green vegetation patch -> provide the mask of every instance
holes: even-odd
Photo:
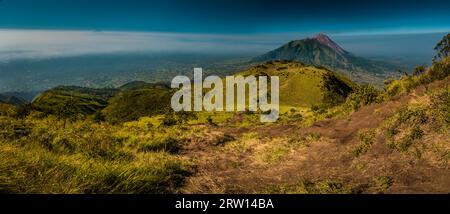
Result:
[[[108,103],[107,100],[115,94],[117,90],[115,89],[94,89],[78,87],[58,87],[47,91],[38,96],[32,103],[34,109],[35,109],[49,115],[55,115],[60,118],[77,119],[82,118],[95,113],[106,107]]]
[[[151,153],[143,155],[139,155],[135,161],[128,163],[124,163],[108,161],[97,161],[90,159],[86,159],[76,155],[57,155],[41,149],[24,149],[13,147],[8,147],[2,146],[0,154],[0,186],[4,192],[13,193],[137,193],[169,193],[175,191],[175,187],[179,186],[182,182],[184,177],[189,173],[189,166],[185,164],[176,158],[164,153]]]
[[[314,105],[322,105],[333,106],[342,103],[351,92],[356,85],[351,81],[343,76],[324,68],[320,68],[311,66],[306,66],[300,63],[292,61],[271,61],[258,66],[256,66],[240,74],[245,76],[249,75],[262,76],[260,75],[279,76],[280,80],[280,105],[299,107],[310,107]]]
[[[284,185],[286,184],[270,186],[265,191],[264,189],[263,193],[270,194],[354,194],[363,192],[367,187],[364,185],[357,185],[355,186],[338,181],[329,180],[321,181],[315,181],[315,182],[308,180],[304,180],[294,185]]]
[[[163,114],[167,113],[171,111],[170,105],[170,101],[172,96],[172,91],[168,89],[154,88],[147,88],[143,89],[140,89],[128,91],[124,91],[119,93],[115,96],[109,100],[109,104],[106,108],[101,111],[107,121],[113,123],[119,123],[136,120],[141,117],[148,116],[154,116],[159,114]]]
[[[172,154],[179,145],[180,140],[163,137],[169,135],[180,136],[175,129],[167,129],[162,131],[157,127],[147,124],[155,122],[151,118],[146,120],[134,122],[136,126],[131,124],[123,125],[113,125],[105,122],[99,123],[88,120],[80,121],[65,121],[53,116],[42,118],[34,118],[30,116],[25,119],[5,117],[0,120],[0,188],[2,192],[17,193],[174,193],[183,182],[184,178],[191,173],[191,167],[189,163]]]
[[[352,150],[352,154],[357,157],[367,152],[371,147],[375,140],[375,130],[370,130],[366,131],[360,131],[358,134],[359,145],[355,148]]]
[[[175,139],[171,137],[168,137],[164,138],[154,139],[148,142],[141,144],[140,145],[139,151],[145,152],[162,151],[173,153],[177,152],[179,150],[180,144],[179,140]]]

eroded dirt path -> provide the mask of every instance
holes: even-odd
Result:
[[[408,192],[431,192],[450,193],[450,172],[448,163],[435,163],[398,152],[393,151],[386,146],[383,138],[378,137],[370,150],[362,156],[356,158],[351,152],[358,144],[358,131],[377,128],[400,108],[426,91],[425,87],[420,87],[410,94],[398,97],[390,101],[363,107],[346,118],[330,119],[314,123],[311,127],[300,128],[293,124],[283,125],[273,125],[249,128],[212,128],[208,137],[192,144],[185,148],[183,155],[187,158],[193,160],[197,166],[197,173],[188,179],[182,193],[250,193],[265,192],[269,187],[283,185],[290,186],[306,180],[313,181],[332,181],[355,189],[359,192],[393,192],[397,193]],[[321,137],[317,139],[308,139],[301,145],[287,147],[281,158],[274,161],[261,161],[266,153],[278,151],[277,143],[281,144],[297,136],[307,136],[313,134]],[[242,143],[228,142],[224,145],[217,145],[213,142],[223,134],[235,136]],[[252,132],[258,133],[256,139],[248,139],[240,140],[243,134]],[[439,88],[449,83],[441,81],[428,86],[428,88]]]

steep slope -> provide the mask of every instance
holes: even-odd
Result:
[[[376,75],[383,76],[387,72],[395,71],[396,67],[385,63],[371,60],[357,56],[345,50],[333,41],[327,36],[323,34],[319,34],[312,38],[308,38],[301,40],[292,41],[274,50],[253,59],[253,62],[264,62],[272,60],[295,60],[304,63],[308,65],[321,66],[334,70],[344,72],[351,75],[354,79],[369,82],[369,80],[377,79]]]
[[[187,148],[187,153],[198,165],[199,173],[190,178],[183,189],[185,193],[322,193],[450,193],[450,135],[449,131],[450,97],[450,82],[448,61],[444,60],[439,66],[435,65],[415,80],[419,83],[403,93],[386,97],[384,101],[365,106],[346,116],[319,121],[308,127],[299,126],[299,121],[286,124],[271,124],[266,126],[229,129],[212,128],[207,134],[214,136],[231,135],[237,140],[220,147],[200,141],[196,145],[204,145],[200,150],[192,146]]]
[[[279,76],[280,80],[280,104],[285,106],[308,107],[316,105],[326,105],[331,106],[343,102],[347,96],[353,89],[355,84],[346,78],[336,73],[326,69],[309,66],[293,61],[272,61],[259,65],[241,73],[243,75],[253,75],[258,76],[262,75]]]
[[[173,92],[170,88],[156,87],[150,87],[147,85],[139,87],[130,90],[122,91],[109,100],[108,106],[101,111],[107,121],[114,123],[131,121],[139,119],[141,117],[148,116],[152,116],[169,112],[171,110],[170,103]]]

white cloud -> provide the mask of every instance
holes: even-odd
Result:
[[[201,34],[179,33],[149,32],[92,31],[48,30],[34,30],[0,29],[0,61],[5,61],[22,58],[43,58],[92,54],[127,52],[194,52],[225,53],[255,55],[271,50],[289,41],[313,35],[309,33],[281,33],[247,34],[243,35],[235,34]],[[428,35],[441,35],[439,34],[394,34],[379,34],[370,35],[354,33],[352,34],[335,33],[330,35],[342,46],[352,52],[365,55],[378,54],[395,54],[429,53],[432,47],[439,39]],[[416,48],[412,49],[409,44],[415,44]]]
[[[68,56],[90,54],[122,52],[168,52],[172,51],[183,52],[222,52],[243,53],[262,52],[274,47],[282,42],[282,38],[277,38],[273,36],[261,35],[221,35],[199,34],[168,33],[152,32],[133,32],[73,31],[51,30],[0,30],[0,59],[6,60],[20,58],[42,58],[60,56]]]

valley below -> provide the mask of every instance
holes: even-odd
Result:
[[[181,74],[189,75],[191,70],[176,69],[171,73],[156,72],[151,82],[136,73],[127,73],[128,77],[107,85],[63,84],[55,87],[53,82],[38,87],[30,82],[21,82],[29,92],[0,93],[0,193],[155,194],[226,193],[301,194],[369,194],[392,193],[450,193],[450,57],[446,54],[435,58],[430,66],[418,66],[413,71],[392,73],[393,67],[354,55],[346,51],[324,34],[315,37],[290,42],[273,51],[252,59],[230,59],[211,64],[205,74],[245,76],[279,76],[280,116],[274,124],[260,122],[261,111],[225,112],[221,111],[175,112],[171,107],[171,99],[176,90],[165,81],[169,77]],[[88,68],[80,70],[73,68],[74,76],[99,80],[97,74]],[[178,64],[170,64],[178,68],[198,65],[191,62]],[[54,74],[42,73],[41,83]],[[116,77],[113,71],[106,81],[99,81],[105,84]],[[152,65],[168,66],[155,59]],[[146,57],[126,62],[145,61]],[[16,87],[15,83],[1,88]]]

